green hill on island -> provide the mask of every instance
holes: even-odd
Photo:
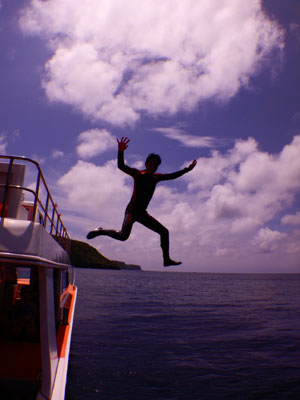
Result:
[[[110,269],[120,270],[122,269],[137,270],[141,270],[141,267],[137,265],[128,265],[121,261],[112,261],[105,257],[100,253],[92,246],[84,242],[76,240],[71,240],[70,258],[73,266],[80,268],[87,268]]]

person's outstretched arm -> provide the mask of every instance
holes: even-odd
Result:
[[[159,178],[161,178],[158,180],[170,180],[178,178],[194,169],[195,165],[196,167],[197,162],[196,160],[192,160],[194,161],[187,167],[183,169],[172,173],[166,174],[161,174]]]
[[[118,145],[118,168],[124,172],[132,176],[134,176],[136,170],[126,165],[125,166],[124,157],[124,152],[128,147],[128,145],[130,141],[127,137],[123,137],[119,140],[120,139],[117,139]]]

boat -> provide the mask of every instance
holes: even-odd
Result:
[[[31,158],[4,155],[0,157],[0,338],[0,399],[64,400],[65,394],[70,348],[77,292],[75,284],[75,270],[70,261],[70,239],[63,223],[56,204],[52,197],[39,164]]]

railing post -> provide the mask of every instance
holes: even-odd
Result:
[[[59,216],[60,228],[59,232],[60,236],[62,236],[63,222],[62,224],[61,215],[60,213]]]
[[[8,193],[9,180],[13,163],[14,159],[12,158],[11,157],[10,162],[8,168],[8,174],[7,172],[6,182],[4,190],[3,202],[2,206],[1,217],[2,222],[5,215],[5,209]]]
[[[59,220],[60,215],[57,211],[57,216],[56,231],[56,236],[58,234]]]
[[[47,222],[48,214],[49,198],[49,194],[47,191],[47,196],[45,208],[44,225],[43,225],[46,230],[47,227]]]
[[[34,222],[36,217],[37,207],[39,196],[40,179],[41,174],[39,168],[38,173],[36,186],[35,197],[34,206],[33,211],[32,222]]]
[[[51,236],[53,234],[54,220],[55,211],[57,206],[57,204],[53,204],[55,205],[52,204],[53,207],[52,211],[51,226],[50,232]]]

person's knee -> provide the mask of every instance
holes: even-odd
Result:
[[[129,238],[130,234],[130,232],[120,232],[120,239],[121,241],[125,241]]]

